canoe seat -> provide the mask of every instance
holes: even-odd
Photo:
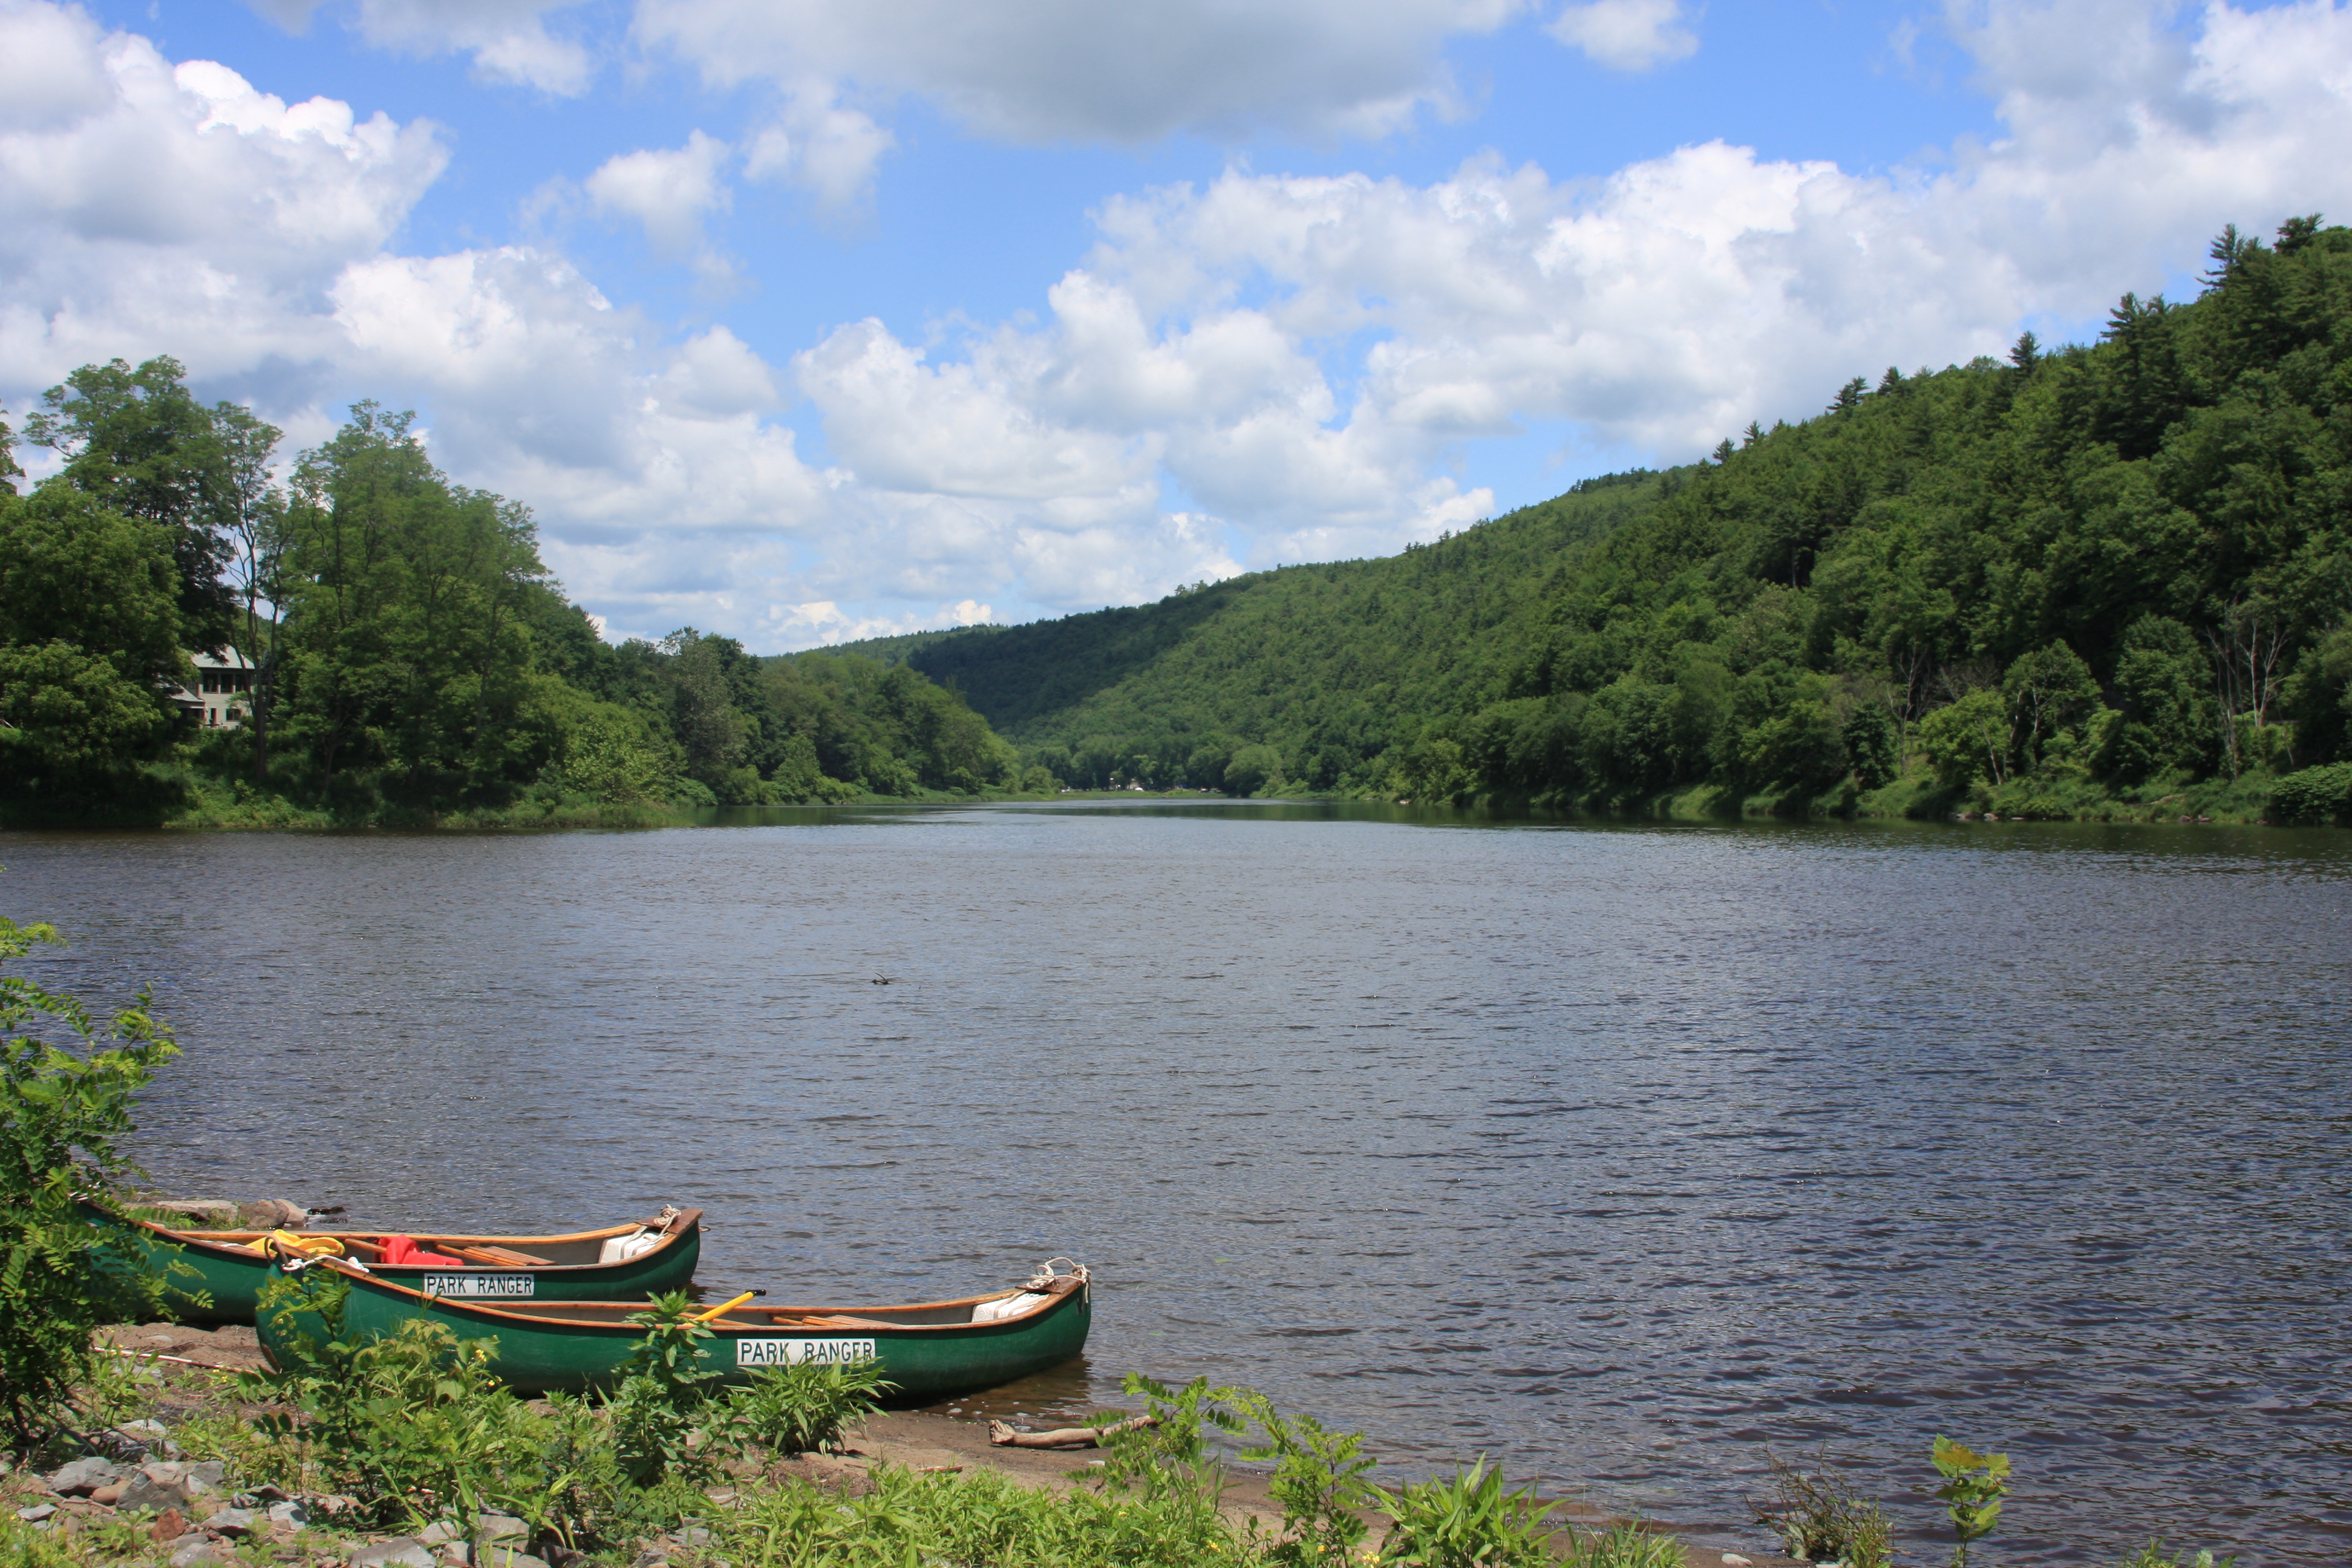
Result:
[[[785,1328],[840,1329],[856,1328],[870,1329],[898,1327],[892,1323],[846,1315],[829,1314],[792,1318],[781,1317],[773,1320],[775,1327]]]
[[[504,1247],[484,1245],[469,1247],[452,1246],[451,1249],[460,1257],[475,1263],[499,1268],[536,1267],[542,1268],[554,1266],[550,1259]]]

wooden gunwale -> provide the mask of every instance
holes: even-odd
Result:
[[[706,1327],[751,1333],[797,1328],[819,1334],[846,1328],[887,1328],[895,1332],[941,1331],[967,1333],[976,1328],[1021,1323],[1046,1311],[1081,1282],[1066,1275],[1041,1292],[1046,1299],[1022,1312],[977,1325],[970,1321],[933,1323],[901,1322],[866,1313],[929,1313],[969,1309],[1024,1293],[1020,1286],[978,1295],[928,1302],[860,1307],[745,1306],[732,1310],[729,1317],[707,1321]],[[370,1267],[365,1277],[384,1289],[439,1309],[456,1310],[474,1318],[509,1319],[524,1324],[560,1323],[571,1326],[626,1328],[633,1336],[643,1332],[641,1326],[625,1323],[626,1318],[647,1310],[645,1302],[562,1301],[519,1303],[450,1297],[420,1290],[384,1278],[381,1270]],[[360,1272],[332,1257],[317,1260],[350,1279]],[[767,1318],[766,1323],[730,1321],[753,1314]]]

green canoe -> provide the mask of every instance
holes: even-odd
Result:
[[[302,1238],[331,1238],[389,1283],[446,1296],[527,1301],[625,1301],[687,1286],[699,1258],[701,1210],[672,1208],[646,1221],[555,1236],[484,1236],[453,1233],[304,1230]],[[177,1229],[129,1216],[84,1200],[81,1210],[90,1224],[123,1232],[151,1269],[163,1270],[174,1315],[194,1322],[253,1323],[260,1289],[275,1274],[276,1261],[257,1249],[268,1232]],[[461,1258],[460,1266],[380,1262],[388,1237],[402,1233],[426,1250]]]
[[[1086,1270],[1074,1265],[1072,1274],[1042,1269],[1026,1286],[952,1300],[898,1306],[809,1307],[737,1306],[709,1323],[713,1337],[702,1342],[702,1363],[735,1384],[765,1366],[879,1359],[896,1404],[1001,1384],[1064,1363],[1081,1352],[1091,1323],[1090,1282]],[[418,1317],[446,1324],[463,1341],[496,1340],[489,1370],[523,1394],[610,1387],[644,1332],[625,1321],[645,1308],[634,1302],[484,1302],[428,1295],[329,1258],[320,1263],[350,1282],[344,1332],[382,1338]],[[266,1315],[258,1325],[261,1343],[273,1359],[289,1336],[321,1328],[311,1315],[289,1310]]]

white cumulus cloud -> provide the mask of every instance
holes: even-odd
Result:
[[[813,79],[855,82],[873,91],[919,94],[979,132],[1026,142],[1071,139],[1140,142],[1188,129],[1221,135],[1268,124],[1318,133],[1380,135],[1408,122],[1420,106],[1451,101],[1442,47],[1450,36],[1489,34],[1522,12],[1522,0],[1171,0],[1150,5],[1101,5],[1075,0],[1005,0],[982,6],[945,0],[638,0],[633,29],[644,46],[671,53],[718,84],[766,80],[794,89]]]
[[[356,117],[347,104],[320,97],[290,105],[213,61],[170,62],[137,36],[106,33],[79,10],[19,1],[0,7],[0,386],[46,386],[88,360],[169,350],[230,379],[270,366],[281,377],[332,359],[341,347],[324,312],[327,290],[344,263],[379,251],[446,163],[446,150],[431,124]]]
[[[584,91],[593,79],[596,65],[589,50],[577,40],[551,34],[543,19],[548,13],[576,7],[582,0],[359,0],[355,19],[356,29],[373,46],[418,55],[455,52],[471,55],[478,74],[488,79],[529,86],[557,96],[575,96]],[[254,7],[293,31],[306,28],[323,0],[247,0]]]
[[[746,155],[745,174],[754,180],[776,180],[809,192],[826,214],[838,214],[856,206],[869,192],[880,160],[896,143],[895,135],[863,110],[841,103],[836,85],[814,80],[799,86],[786,95],[782,107],[751,138]]]
[[[721,174],[730,147],[696,129],[681,148],[640,150],[611,157],[587,177],[583,187],[600,213],[627,216],[638,222],[656,252],[671,258],[690,254],[703,247],[705,216],[728,205],[731,195]]]
[[[1680,0],[1593,0],[1569,4],[1547,29],[1557,40],[1577,48],[1600,64],[1620,70],[1640,71],[1690,57],[1698,48],[1697,36],[1685,23]]]

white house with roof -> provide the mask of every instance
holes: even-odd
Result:
[[[190,655],[198,675],[196,689],[178,688],[172,694],[172,700],[192,714],[203,728],[237,727],[249,712],[256,665],[233,648],[220,656],[200,651]]]

